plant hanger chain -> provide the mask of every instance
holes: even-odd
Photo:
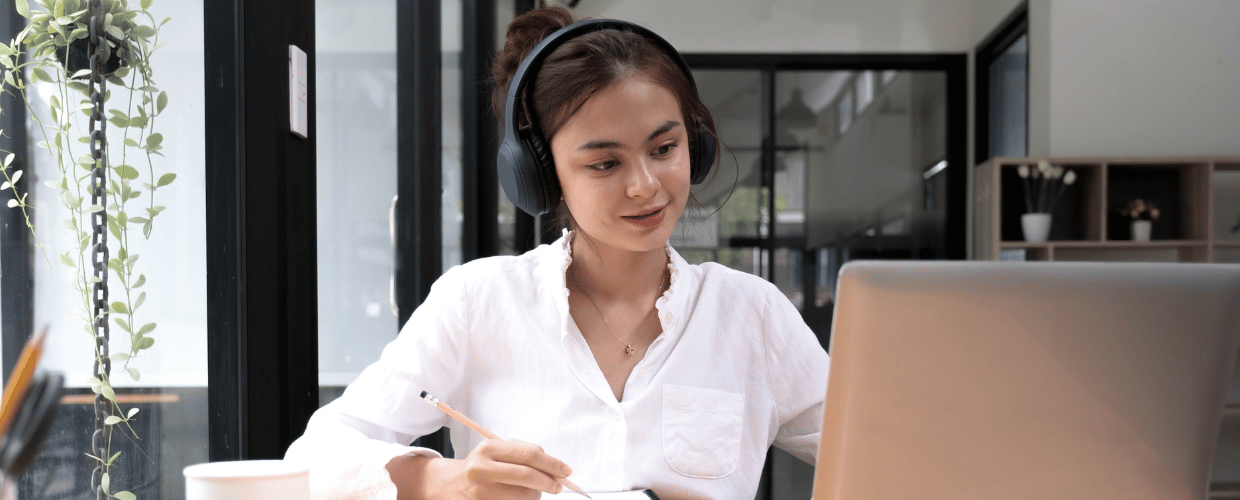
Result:
[[[90,152],[94,162],[91,174],[91,195],[92,259],[94,278],[91,297],[93,325],[96,347],[94,373],[99,382],[108,383],[111,365],[108,352],[109,334],[108,268],[109,254],[107,246],[107,195],[106,190],[107,172],[106,135],[107,121],[104,117],[104,102],[106,95],[105,63],[108,56],[103,24],[105,16],[102,0],[88,0],[89,30],[89,97],[92,105],[89,123]],[[109,415],[110,402],[101,391],[94,397],[94,431],[92,435],[92,449],[100,462],[91,475],[91,488],[98,500],[106,500],[109,495],[103,483],[103,477],[106,473],[111,427],[105,423]]]

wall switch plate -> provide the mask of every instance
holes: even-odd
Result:
[[[307,57],[306,53],[295,45],[289,45],[289,94],[290,128],[292,133],[302,138],[308,138],[308,96]]]

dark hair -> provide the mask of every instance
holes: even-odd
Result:
[[[693,142],[699,123],[714,132],[713,118],[700,99],[694,86],[677,64],[660,48],[642,36],[625,30],[607,29],[582,35],[566,42],[552,52],[542,64],[535,79],[525,88],[528,97],[517,102],[532,102],[532,111],[521,106],[517,111],[519,123],[530,123],[530,113],[547,145],[567,120],[583,106],[588,99],[629,76],[640,75],[671,92],[679,102],[691,149],[697,147]],[[562,7],[554,5],[529,11],[509,23],[505,46],[496,56],[493,67],[493,112],[502,121],[508,88],[519,65],[540,41],[556,31],[573,23],[572,14]],[[556,211],[558,221],[562,227],[576,227],[562,201]]]

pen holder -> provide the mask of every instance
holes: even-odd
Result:
[[[247,499],[280,500],[306,500],[310,498],[309,476],[308,469],[280,460],[244,460],[197,464],[185,468],[183,473],[186,480],[186,500],[224,500]]]

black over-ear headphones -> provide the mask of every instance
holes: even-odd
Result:
[[[522,103],[532,123],[523,127],[518,122],[517,103],[523,90],[535,78],[542,63],[554,50],[568,40],[586,33],[607,29],[623,30],[642,36],[664,51],[681,68],[696,92],[696,85],[692,74],[682,56],[666,41],[654,33],[638,25],[623,21],[607,19],[597,19],[578,22],[558,30],[540,42],[522,62],[514,75],[506,97],[504,117],[504,141],[499,147],[497,162],[498,179],[509,200],[520,209],[532,215],[549,213],[559,203],[560,187],[549,145],[542,135],[529,110],[528,102]],[[714,134],[699,121],[696,125],[697,132],[691,153],[691,184],[699,184],[704,180],[714,163],[716,150]]]

